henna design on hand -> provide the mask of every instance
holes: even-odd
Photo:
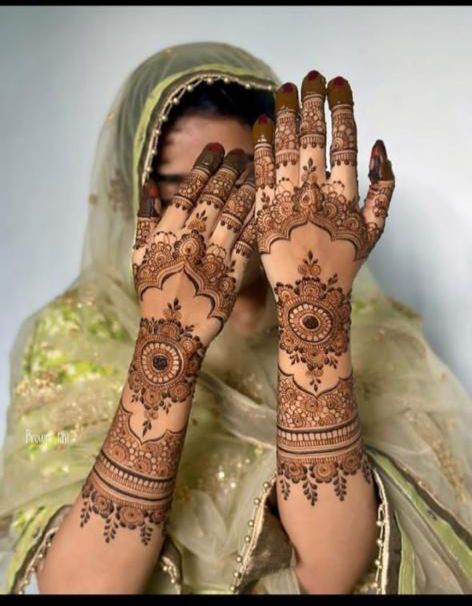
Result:
[[[164,311],[164,318],[142,318],[136,344],[135,355],[131,364],[128,381],[133,394],[130,401],[143,403],[145,411],[143,425],[143,435],[152,428],[152,422],[158,418],[158,413],[161,408],[168,413],[172,403],[185,402],[193,394],[194,380],[201,366],[206,348],[195,334],[193,326],[183,326],[180,320],[180,305],[177,299]]]
[[[325,364],[337,368],[337,358],[348,350],[351,319],[351,306],[350,301],[351,293],[345,294],[341,288],[336,286],[337,276],[332,276],[325,283],[318,277],[322,270],[311,249],[299,267],[299,272],[303,277],[295,282],[296,285],[276,283],[275,290],[280,335],[279,344],[280,348],[288,353],[292,364],[305,364],[311,377],[310,384],[317,390]]]
[[[206,297],[210,300],[212,308],[209,317],[213,317],[219,320],[222,327],[227,318],[236,298],[236,279],[231,275],[233,267],[226,263],[227,252],[224,248],[212,243],[207,246],[204,237],[195,228],[178,238],[173,233],[157,232],[155,239],[147,248],[141,264],[133,264],[136,289],[141,299],[148,288],[157,288],[162,289],[166,280],[173,275],[179,272],[185,273],[195,286],[197,295]]]
[[[358,414],[353,395],[353,377],[340,378],[335,386],[315,396],[296,383],[293,375],[286,374],[279,366],[279,405],[277,417],[277,465],[279,481],[284,498],[289,499],[291,484],[301,484],[304,494],[310,503],[314,506],[318,498],[317,484],[331,483],[336,495],[342,502],[347,494],[347,477],[361,470],[366,481],[372,483],[371,470],[361,434]]]
[[[362,438],[360,422],[355,402],[350,347],[351,303],[352,284],[358,270],[382,234],[395,183],[384,145],[379,139],[372,149],[369,176],[371,182],[363,208],[359,207],[357,172],[357,132],[354,118],[352,92],[347,81],[339,76],[328,83],[318,71],[311,71],[304,80],[302,87],[302,109],[299,113],[296,87],[288,82],[276,92],[276,126],[262,115],[253,127],[256,186],[256,210],[257,244],[265,270],[276,299],[279,328],[279,365],[277,427],[277,464],[279,487],[285,500],[290,496],[294,485],[299,485],[311,506],[317,502],[320,483],[330,483],[340,501],[347,495],[347,478],[360,470],[368,483],[372,482],[370,465]],[[332,140],[330,148],[331,174],[326,171],[326,126],[323,107],[327,95],[332,117]]]
[[[333,113],[333,120],[332,141],[330,149],[331,166],[343,164],[354,166],[357,164],[357,131],[352,112],[352,107],[349,103],[345,105],[338,105]]]
[[[161,437],[146,441],[139,438],[133,431],[130,423],[131,413],[125,409],[121,399],[113,424],[81,491],[83,501],[80,526],[83,527],[90,519],[92,515],[97,515],[105,520],[104,533],[105,541],[109,542],[114,539],[120,527],[132,530],[139,529],[140,539],[145,546],[150,542],[154,529],[158,527],[165,531],[175,480],[176,469],[183,444],[185,430],[175,432],[167,429]]]

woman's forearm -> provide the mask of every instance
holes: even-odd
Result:
[[[375,557],[378,548],[376,542],[378,531],[376,525],[377,503],[373,480],[365,450],[353,388],[354,383],[350,351],[346,332],[337,334],[339,350],[347,347],[345,352],[334,365],[317,374],[316,365],[335,345],[326,347],[323,352],[316,352],[314,348],[298,348],[291,339],[290,328],[282,328],[279,355],[277,442],[278,478],[277,487],[280,516],[297,554],[296,573],[303,589],[310,593],[350,593]],[[306,323],[316,317],[305,310]],[[312,372],[307,373],[307,363]],[[316,320],[323,321],[320,315]]]
[[[201,361],[202,345],[173,321],[142,320],[129,374],[113,422],[92,468],[68,515],[58,531],[38,572],[38,585],[41,593],[142,593],[158,558],[165,535],[165,526],[172,500],[175,480],[186,430],[197,373]]]

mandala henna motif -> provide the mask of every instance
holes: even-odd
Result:
[[[198,336],[193,335],[193,326],[183,326],[180,320],[180,306],[177,300],[164,311],[164,318],[142,318],[136,343],[135,354],[130,365],[128,381],[132,394],[131,401],[143,404],[145,411],[143,425],[143,435],[152,428],[152,422],[157,419],[160,408],[168,413],[172,403],[184,402],[191,396],[194,385],[194,380],[200,368],[206,348],[202,344]]]
[[[131,413],[124,408],[122,400],[120,401],[115,420],[97,457],[95,463],[82,488],[81,494],[83,501],[80,519],[81,528],[89,521],[92,515],[97,515],[105,519],[104,536],[107,543],[114,539],[120,527],[132,530],[139,529],[140,539],[144,546],[148,544],[156,527],[160,527],[164,533],[175,483],[176,463],[179,459],[184,439],[184,431],[173,432],[167,429],[160,438],[143,442],[133,431],[130,423]]]
[[[347,493],[347,476],[356,474],[360,468],[366,481],[372,482],[370,466],[362,439],[359,419],[353,396],[353,379],[352,374],[346,379],[340,377],[335,386],[316,396],[310,393],[297,384],[293,376],[284,373],[279,366],[279,405],[277,417],[277,466],[280,485],[285,500],[289,497],[291,485],[301,483],[304,494],[313,506],[317,502],[318,496],[317,484],[331,483],[338,498],[343,501]]]
[[[348,350],[351,312],[350,293],[345,294],[341,287],[336,287],[337,279],[336,274],[328,279],[326,283],[322,282],[318,276],[321,271],[318,261],[310,250],[298,270],[303,277],[293,285],[277,283],[274,290],[276,299],[280,332],[279,347],[288,353],[292,364],[302,364],[306,366],[311,376],[311,383],[317,389],[325,364],[337,368],[337,358]]]

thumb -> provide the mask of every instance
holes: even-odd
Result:
[[[370,180],[370,184],[366,198],[362,209],[362,213],[368,228],[370,244],[370,250],[374,247],[383,232],[391,200],[395,186],[395,179],[390,160],[388,158],[386,149],[383,141],[379,139],[375,143],[372,149],[368,175]]]

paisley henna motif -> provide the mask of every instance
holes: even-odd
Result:
[[[143,426],[143,435],[152,428],[152,422],[157,419],[160,408],[168,413],[172,403],[185,402],[192,394],[194,380],[200,368],[206,348],[202,344],[198,336],[194,335],[193,326],[183,326],[180,320],[180,305],[177,299],[164,313],[165,317],[157,320],[153,318],[142,318],[136,344],[135,354],[130,366],[128,382],[133,395],[130,401],[143,403],[145,411]]]
[[[331,483],[338,498],[343,501],[347,492],[347,476],[355,474],[360,468],[367,482],[371,482],[370,466],[362,439],[359,420],[353,394],[353,377],[340,378],[335,386],[315,396],[298,385],[292,375],[286,374],[279,366],[279,404],[277,418],[277,464],[280,484],[283,496],[286,500],[290,493],[291,484],[302,483],[303,493],[313,506],[318,498],[317,485],[321,483]]]
[[[144,546],[148,544],[156,527],[160,527],[164,531],[174,488],[176,468],[183,444],[184,431],[173,432],[167,429],[159,439],[143,441],[132,431],[130,421],[131,413],[124,408],[122,400],[120,401],[115,420],[81,491],[83,501],[80,526],[83,527],[90,519],[92,515],[97,515],[105,519],[104,536],[107,543],[114,539],[120,527],[132,530],[139,529],[140,539]]]
[[[288,353],[291,363],[305,365],[312,376],[311,383],[316,391],[325,365],[337,368],[337,358],[348,350],[351,312],[350,293],[345,294],[341,287],[336,287],[337,275],[332,276],[325,284],[318,276],[321,271],[318,260],[314,258],[311,250],[298,269],[303,278],[296,281],[294,285],[277,283],[274,290],[277,304],[280,337],[279,344],[280,348]]]

